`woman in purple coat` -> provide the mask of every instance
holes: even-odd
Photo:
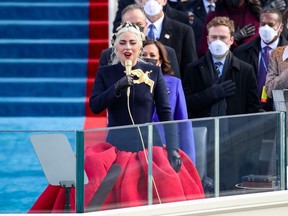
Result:
[[[178,78],[173,76],[173,72],[169,63],[167,53],[163,45],[158,41],[148,40],[143,44],[142,58],[146,61],[161,67],[166,83],[168,94],[172,115],[173,120],[187,120],[188,116],[186,102],[182,85],[181,80]],[[196,164],[195,151],[193,131],[191,122],[179,122],[178,125],[178,130],[179,146],[190,158]],[[166,143],[164,133],[163,128],[159,126],[159,130],[161,131],[161,137],[164,143]],[[159,119],[155,109],[153,116],[153,121],[158,123]]]

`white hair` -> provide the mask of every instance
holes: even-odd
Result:
[[[142,47],[145,40],[145,35],[141,32],[139,27],[130,23],[131,22],[125,22],[125,23],[119,26],[116,30],[112,37],[111,42],[113,46],[113,51],[111,55],[111,64],[115,64],[119,62],[120,60],[117,54],[117,49],[116,51],[115,47],[119,42],[123,33],[127,32],[131,32],[134,33],[137,41],[140,45]]]
[[[126,27],[128,28],[123,28],[116,33],[116,38],[114,44],[114,46],[118,44],[121,38],[121,35],[126,32],[133,32],[135,35],[138,42],[139,42],[142,48],[143,44],[143,33],[139,30],[135,29],[137,28],[131,27]]]

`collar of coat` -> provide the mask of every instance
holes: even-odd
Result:
[[[223,73],[228,69],[235,69],[236,71],[240,71],[240,59],[236,58],[231,51],[228,51],[228,54],[227,54],[224,66]],[[200,58],[200,66],[209,65],[213,66],[213,61],[212,56],[210,51],[208,51],[204,57]],[[202,58],[202,62],[201,60]],[[224,73],[223,75],[225,75]]]

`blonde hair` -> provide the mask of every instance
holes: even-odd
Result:
[[[116,30],[116,31],[112,36],[111,42],[112,46],[114,46],[119,43],[120,37],[124,32],[133,32],[135,35],[137,39],[137,40],[141,45],[142,48],[143,44],[144,40],[145,42],[145,35],[143,34],[138,26],[131,23],[132,22],[127,21],[119,26]]]
[[[214,27],[222,25],[227,26],[229,29],[231,36],[233,36],[235,31],[234,21],[229,19],[228,17],[222,16],[216,16],[218,17],[214,17],[207,25],[207,30],[209,33],[209,29],[212,27]]]
[[[115,48],[115,47],[119,42],[121,38],[121,35],[126,32],[131,32],[135,34],[136,38],[136,39],[139,43],[141,47],[143,47],[143,43],[145,40],[145,35],[143,34],[138,26],[131,23],[132,22],[127,21],[119,26],[116,30],[116,31],[112,36],[111,43],[113,47],[113,51],[111,55],[111,59],[112,59],[111,63],[114,64],[118,63],[120,61],[116,53],[117,52]]]

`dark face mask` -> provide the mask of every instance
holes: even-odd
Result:
[[[226,3],[229,8],[236,8],[240,6],[243,1],[244,0],[225,0]]]
[[[142,58],[144,61],[153,65],[156,65],[157,64],[157,60],[156,59],[146,58]]]

